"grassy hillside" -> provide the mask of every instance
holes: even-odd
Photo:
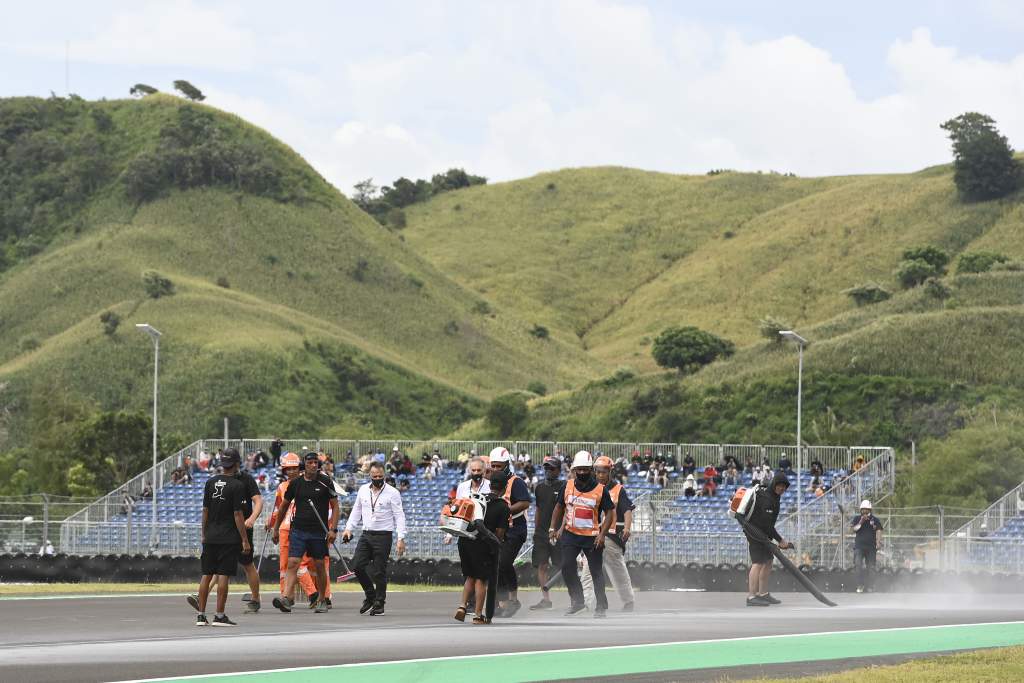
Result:
[[[29,220],[5,222],[5,269],[0,278],[0,402],[6,410],[11,443],[24,443],[24,392],[37,381],[64,385],[106,410],[147,409],[152,355],[148,339],[133,329],[134,322],[149,322],[162,331],[162,424],[192,435],[201,433],[225,413],[249,433],[403,433],[420,435],[448,429],[480,410],[480,399],[539,379],[557,389],[600,374],[603,365],[568,345],[534,338],[510,312],[488,313],[477,296],[464,290],[331,188],[291,150],[239,119],[165,95],[137,101],[97,102],[19,99],[0,102],[0,194],[5,214],[24,213]],[[98,179],[72,200],[43,193],[53,178],[68,180],[77,154],[87,148],[100,157]],[[175,294],[155,299],[146,296],[141,273],[153,269],[174,283]],[[109,309],[122,316],[121,327],[106,336],[98,316]],[[176,147],[175,139],[198,127],[203,135]],[[215,155],[228,155],[227,176],[215,165]],[[159,176],[153,167],[172,162],[174,174]],[[95,111],[105,112],[109,121],[98,131]],[[179,155],[167,162],[167,148]],[[15,164],[32,158],[30,167]]]
[[[873,279],[895,289],[893,274],[904,248],[932,243],[955,254],[967,249],[995,250],[1017,259],[1024,257],[1024,215],[1019,196],[993,202],[963,205],[956,197],[950,168],[938,167],[913,174],[807,179],[771,175],[727,173],[713,176],[674,176],[617,168],[566,170],[524,180],[452,192],[408,211],[407,242],[432,262],[503,309],[550,327],[557,338],[576,343],[609,365],[653,370],[648,344],[668,324],[694,324],[745,346],[758,340],[758,320],[771,315],[803,330],[855,308],[842,290]]]

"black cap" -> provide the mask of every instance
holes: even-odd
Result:
[[[223,451],[221,455],[221,466],[228,467],[239,464],[240,460],[240,456],[236,448],[228,448]]]
[[[304,455],[304,460],[308,461],[311,460],[319,460],[319,457],[317,453],[313,451],[309,451]]]

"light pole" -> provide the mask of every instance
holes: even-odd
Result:
[[[25,554],[26,534],[26,528],[27,524],[33,523],[35,519],[31,516],[25,516],[22,521],[22,529],[21,552]]]
[[[802,558],[801,550],[802,538],[802,518],[801,513],[803,492],[801,482],[802,468],[803,464],[801,431],[802,423],[802,381],[803,351],[808,341],[792,330],[783,330],[778,333],[782,339],[795,342],[798,347],[798,379],[796,440],[797,456],[797,534],[796,547],[798,564]]]
[[[151,486],[152,492],[151,500],[152,504],[150,549],[155,548],[157,536],[156,531],[158,485],[157,478],[158,391],[159,344],[161,333],[148,323],[138,323],[135,327],[148,334],[154,343],[154,369],[153,392],[153,407],[152,472],[152,482]]]

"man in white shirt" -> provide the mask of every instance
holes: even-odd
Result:
[[[478,457],[474,457],[469,462],[467,468],[468,478],[458,484],[456,490],[456,499],[462,499],[469,498],[471,493],[476,493],[484,495],[490,493],[490,482],[486,477],[486,467],[482,458]],[[451,543],[453,538],[450,534],[446,534],[443,543],[447,545]],[[442,525],[444,522],[444,517],[442,516]]]
[[[385,469],[382,463],[374,462],[370,467],[370,483],[361,486],[341,539],[346,543],[351,541],[353,528],[361,523],[362,532],[354,554],[352,568],[364,591],[365,598],[360,610],[360,614],[380,615],[384,613],[387,584],[387,564],[392,545],[393,535],[398,533],[397,552],[400,557],[405,551],[406,524],[400,492],[396,488],[385,483]]]

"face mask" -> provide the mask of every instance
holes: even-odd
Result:
[[[383,478],[379,479],[371,479],[371,484],[374,488],[378,488],[378,489],[383,487],[385,482]]]
[[[559,473],[557,469],[546,468],[545,471],[546,478],[550,481],[554,481],[558,479]]]
[[[576,481],[582,484],[587,484],[591,482],[593,477],[593,473],[585,473],[581,474],[576,474]]]
[[[477,483],[481,482],[483,478],[483,474],[481,473],[477,473],[475,474],[471,474],[471,478],[473,482],[477,482]]]

